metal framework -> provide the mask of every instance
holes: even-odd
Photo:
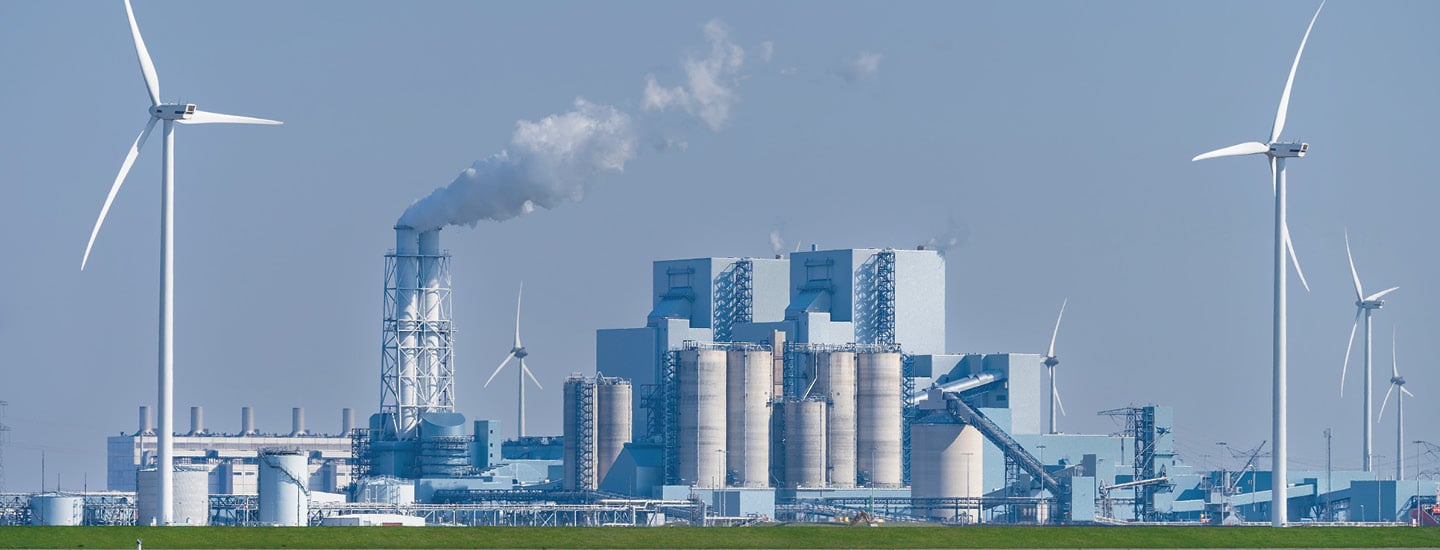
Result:
[[[1155,423],[1155,406],[1144,406],[1142,407],[1129,407],[1100,411],[1101,415],[1123,418],[1125,423],[1125,433],[1133,438],[1132,481],[1150,480],[1163,477],[1163,471],[1157,470],[1156,447],[1158,437],[1164,433],[1163,428],[1158,428]],[[1132,504],[1134,521],[1156,521],[1160,519],[1155,504],[1155,494],[1168,487],[1163,483],[1145,483],[1135,485]]]
[[[747,258],[736,261],[734,272],[734,284],[735,290],[734,303],[735,315],[734,322],[739,323],[748,323],[753,321],[753,261]]]
[[[660,427],[662,444],[663,478],[668,485],[678,483],[679,466],[678,461],[679,431],[679,396],[677,381],[677,375],[679,360],[679,351],[672,350],[665,352],[660,379],[660,416],[662,420]]]
[[[385,258],[383,318],[382,322],[381,413],[389,413],[397,440],[413,439],[421,412],[454,412],[453,325],[451,303],[450,252],[401,254],[392,250]],[[431,277],[418,276],[423,267],[437,271]],[[416,280],[402,281],[402,272],[406,278],[417,274]]]
[[[573,405],[575,413],[573,431],[577,439],[573,443],[575,453],[573,470],[566,474],[575,476],[574,487],[588,489],[596,486],[595,433],[595,405],[596,379],[582,379],[575,381],[574,388]]]
[[[875,309],[876,313],[876,342],[880,344],[894,344],[896,329],[896,306],[895,301],[896,279],[896,272],[895,251],[886,249],[877,254],[876,259]]]
[[[920,417],[921,413],[915,400],[914,359],[913,354],[902,354],[902,376],[901,380],[903,405],[902,412],[902,483],[909,487],[911,479],[911,423]]]

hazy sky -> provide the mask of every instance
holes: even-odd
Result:
[[[514,422],[513,373],[483,391],[480,385],[509,348],[514,289],[525,279],[524,339],[544,388],[531,402],[531,431],[559,434],[561,381],[571,372],[593,370],[594,329],[643,325],[653,259],[771,254],[770,233],[823,248],[913,246],[956,227],[966,236],[948,255],[948,346],[955,352],[1042,351],[1061,300],[1071,300],[1058,341],[1066,432],[1109,433],[1119,428],[1095,411],[1146,402],[1174,406],[1179,447],[1195,465],[1219,465],[1217,441],[1248,447],[1270,438],[1272,194],[1261,158],[1189,162],[1199,152],[1267,136],[1287,70],[1315,2],[1117,2],[769,3],[193,2],[136,0],[136,14],[159,72],[163,98],[192,102],[207,110],[285,120],[285,126],[188,126],[177,130],[176,426],[184,431],[188,406],[205,405],[210,429],[234,432],[242,405],[254,405],[262,430],[288,431],[290,406],[305,406],[312,430],[336,432],[342,406],[363,418],[378,408],[382,255],[394,245],[392,226],[405,208],[480,160],[522,149],[516,122],[564,121],[580,98],[624,115],[629,145],[607,168],[568,174],[590,181],[584,201],[441,234],[453,257],[458,407],[469,416]],[[0,138],[0,238],[10,254],[0,265],[0,400],[9,401],[4,466],[8,490],[38,490],[41,450],[66,489],[104,486],[104,436],[135,430],[135,407],[155,402],[159,141],[151,140],[116,201],[84,273],[78,269],[85,241],[125,151],[146,120],[147,101],[120,2],[0,2],[0,103],[7,131]],[[1290,164],[1292,232],[1312,293],[1291,284],[1291,453],[1293,469],[1324,468],[1324,428],[1333,426],[1336,467],[1358,467],[1361,421],[1359,343],[1343,400],[1337,388],[1354,303],[1341,233],[1347,225],[1367,291],[1400,285],[1376,320],[1376,408],[1388,380],[1391,329],[1398,324],[1400,368],[1413,392],[1406,439],[1440,440],[1428,399],[1440,395],[1439,295],[1429,288],[1440,272],[1432,243],[1437,168],[1426,161],[1435,142],[1439,3],[1336,1],[1319,18],[1297,77],[1286,134],[1310,142],[1310,156]],[[1380,471],[1394,471],[1394,403],[1374,436]]]

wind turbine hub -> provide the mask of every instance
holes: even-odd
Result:
[[[517,359],[522,359],[529,355],[524,347],[518,347],[513,349],[513,353]]]
[[[1044,366],[1053,368],[1059,364],[1058,359],[1054,356],[1047,356],[1043,362]]]
[[[1404,386],[1405,382],[1404,378],[1399,376],[1395,377],[1392,377],[1390,380],[1391,383],[1399,386]]]
[[[1385,300],[1370,300],[1368,301],[1357,301],[1357,306],[1364,309],[1371,310],[1375,310],[1382,309],[1385,303]]]
[[[164,120],[186,120],[192,118],[196,110],[195,104],[163,104],[152,106],[149,111],[151,115],[156,118]]]
[[[1269,144],[1269,148],[1266,154],[1271,157],[1278,158],[1300,158],[1305,156],[1308,150],[1308,143],[1293,141],[1277,141]]]

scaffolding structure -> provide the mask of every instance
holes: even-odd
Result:
[[[1162,521],[1155,504],[1155,494],[1173,489],[1173,484],[1165,479],[1166,473],[1159,464],[1157,446],[1161,437],[1169,433],[1169,426],[1158,426],[1156,420],[1156,405],[1136,406],[1101,411],[1099,414],[1123,419],[1125,428],[1123,433],[1133,439],[1132,477],[1130,483],[1125,484],[1133,489],[1134,495],[1131,502],[1134,521]],[[1110,503],[1103,506],[1108,508]]]
[[[383,319],[382,324],[381,413],[387,415],[397,440],[414,440],[421,413],[429,412],[454,412],[453,322],[452,318],[450,256],[449,251],[391,251],[385,258]]]
[[[596,385],[594,380],[570,378],[567,382],[567,387],[573,388],[572,403],[574,414],[570,420],[573,424],[571,433],[575,434],[575,441],[566,441],[566,446],[574,449],[575,456],[565,458],[574,462],[565,475],[573,476],[574,482],[568,486],[579,488],[591,488],[597,486],[595,451],[595,403]]]
[[[896,281],[896,272],[895,251],[888,249],[878,253],[876,257],[875,302],[876,324],[875,339],[877,344],[894,344],[896,331],[896,305],[895,301]]]

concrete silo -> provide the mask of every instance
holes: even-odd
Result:
[[[983,457],[984,437],[974,428],[964,424],[944,412],[938,412],[912,423],[911,473],[912,497],[917,499],[930,498],[973,498],[983,495]],[[917,511],[935,519],[951,522],[974,523],[978,515],[978,509],[966,506],[920,506],[926,509]]]
[[[628,380],[620,378],[597,376],[596,387],[595,481],[598,486],[603,480],[627,443],[631,442],[632,430],[632,386]]]
[[[690,349],[679,352],[679,367],[676,374],[678,387],[678,425],[677,472],[680,483],[706,487],[719,487],[725,484],[726,440],[726,351],[714,349]]]
[[[756,347],[752,349],[734,349],[727,352],[727,386],[726,390],[727,412],[727,467],[735,476],[736,485],[743,487],[765,487],[769,486],[770,440],[770,405],[772,386],[773,356],[771,351]]]
[[[839,488],[852,488],[856,485],[857,412],[856,357],[855,352],[843,351],[826,351],[815,354],[816,374],[815,386],[812,395],[821,396],[829,402],[826,426],[827,436],[826,460],[829,486]]]
[[[825,483],[826,418],[826,404],[823,400],[787,400],[783,405],[785,432],[785,482],[788,487],[823,487]]]
[[[857,462],[859,473],[871,487],[899,487],[902,483],[902,366],[900,354],[895,352],[864,352],[857,355]]]

